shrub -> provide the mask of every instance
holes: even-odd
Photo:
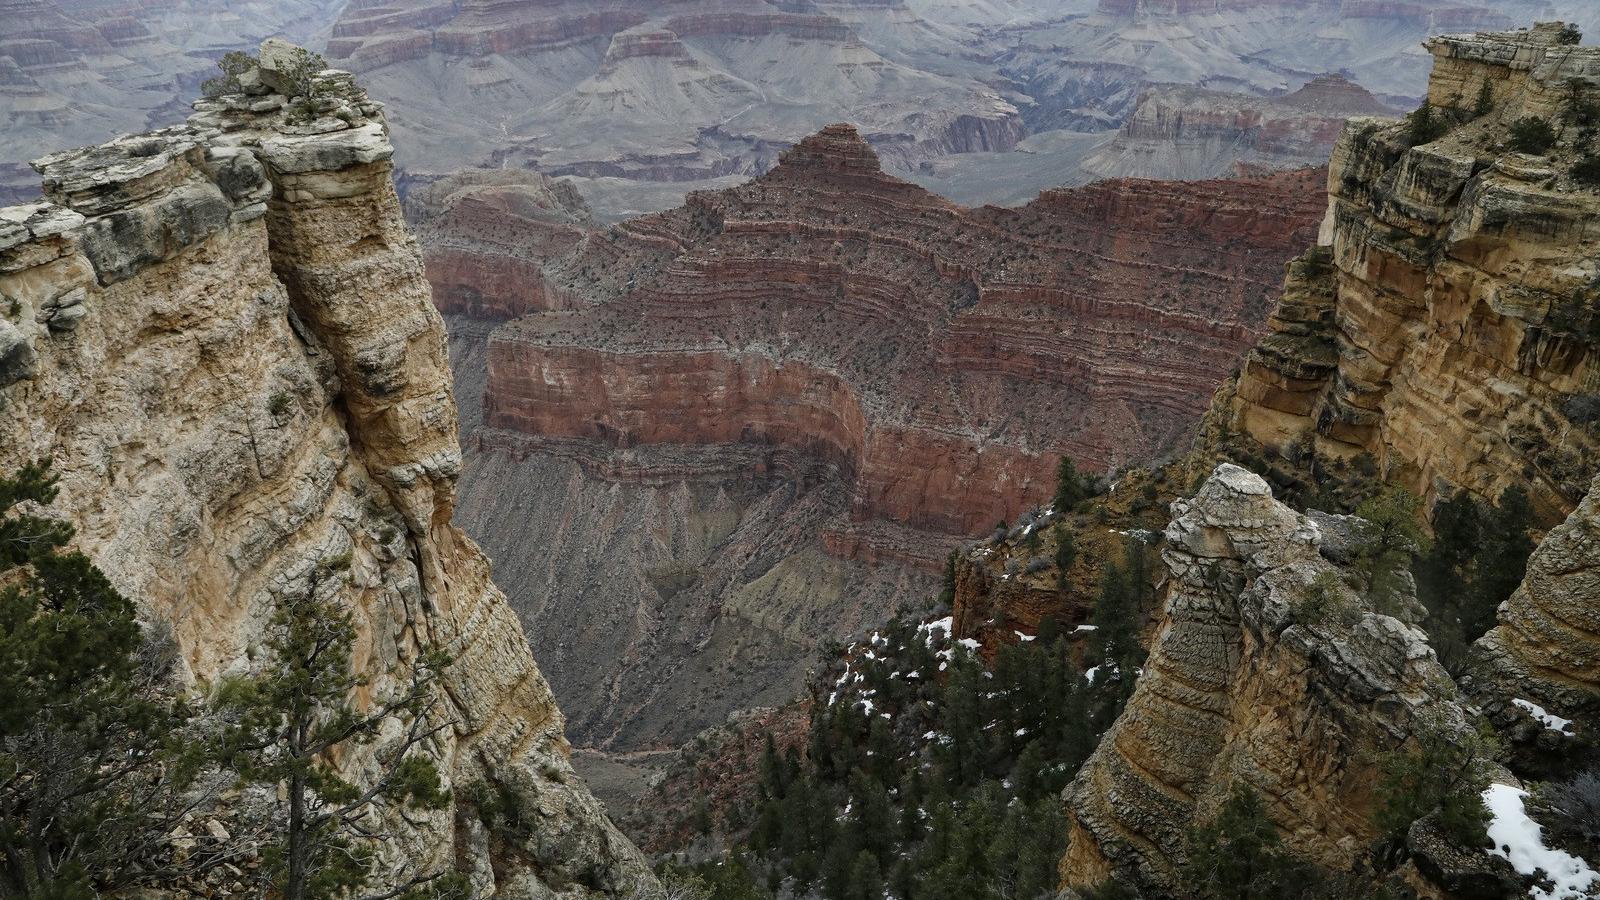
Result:
[[[1315,880],[1311,866],[1296,857],[1283,846],[1275,825],[1267,815],[1259,796],[1247,786],[1235,785],[1232,792],[1213,820],[1190,833],[1186,874],[1200,896],[1210,898],[1290,898],[1301,896],[1307,885]]]
[[[1552,125],[1545,119],[1529,116],[1517,120],[1511,125],[1509,145],[1513,151],[1534,155],[1544,155],[1555,145],[1556,134]]]
[[[1314,626],[1324,624],[1343,614],[1348,607],[1339,577],[1333,571],[1325,571],[1318,574],[1311,583],[1303,600],[1291,610],[1291,617],[1296,623]]]
[[[1571,174],[1576,180],[1592,187],[1600,187],[1600,154],[1589,153],[1571,168]]]
[[[1575,840],[1584,844],[1589,848],[1600,847],[1600,767],[1579,772],[1563,781],[1542,785],[1538,791],[1539,805],[1549,812],[1548,823],[1557,840]]]
[[[1482,84],[1474,108],[1475,117],[1482,117],[1493,110],[1494,104],[1493,87],[1486,78]]]
[[[1486,829],[1490,815],[1480,796],[1489,784],[1489,772],[1495,752],[1494,740],[1485,732],[1451,729],[1436,723],[1423,722],[1411,750],[1386,753],[1379,758],[1380,781],[1375,794],[1379,801],[1374,811],[1374,823],[1389,837],[1401,840],[1416,820],[1438,813],[1440,829],[1451,840],[1464,848],[1488,847]]]
[[[1581,29],[1575,23],[1565,23],[1557,35],[1556,42],[1560,45],[1576,45],[1581,43],[1583,36]]]
[[[1425,102],[1408,116],[1406,122],[1407,134],[1410,144],[1416,146],[1433,142],[1443,136],[1448,130],[1448,124],[1440,118],[1429,102]]]
[[[224,54],[217,64],[223,75],[204,80],[201,86],[203,95],[208,98],[216,98],[227,94],[238,93],[243,89],[239,78],[258,64],[257,60],[246,53],[238,51],[231,51]]]

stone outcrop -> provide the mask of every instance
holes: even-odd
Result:
[[[1456,688],[1417,627],[1379,612],[1351,587],[1348,553],[1354,520],[1297,513],[1274,500],[1266,481],[1243,469],[1223,463],[1191,499],[1175,502],[1161,554],[1169,572],[1164,610],[1145,666],[1125,710],[1065,793],[1069,819],[1069,845],[1060,867],[1066,888],[1089,887],[1113,876],[1151,896],[1189,896],[1181,871],[1189,829],[1210,819],[1235,785],[1247,785],[1259,795],[1288,848],[1335,870],[1346,870],[1376,836],[1372,820],[1377,753],[1400,747],[1422,728],[1462,729],[1469,726]]]
[[[1290,268],[1283,297],[1272,317],[1273,332],[1252,353],[1237,387],[1232,426],[1268,447],[1309,447],[1324,458],[1345,459],[1369,453],[1388,477],[1427,497],[1459,487],[1492,501],[1508,486],[1524,486],[1545,521],[1557,522],[1578,504],[1599,461],[1588,400],[1596,391],[1594,324],[1600,276],[1600,193],[1568,173],[1586,147],[1577,129],[1568,126],[1546,157],[1509,153],[1504,142],[1512,121],[1533,115],[1561,124],[1572,91],[1600,93],[1600,48],[1558,45],[1554,24],[1523,32],[1440,38],[1428,44],[1438,62],[1428,93],[1452,128],[1440,139],[1414,147],[1403,124],[1360,118],[1348,124],[1329,165],[1329,208],[1317,249]],[[1494,109],[1477,119],[1449,109],[1474,103],[1484,83],[1491,87]]]
[[[461,461],[443,328],[391,183],[391,147],[381,111],[342,73],[324,72],[314,102],[261,93],[203,101],[187,124],[39,159],[47,202],[0,210],[0,401],[0,466],[49,456],[62,480],[55,511],[77,525],[77,543],[152,622],[170,624],[184,674],[198,689],[252,666],[277,599],[306,589],[314,566],[329,558],[350,558],[350,578],[340,591],[358,626],[354,663],[369,680],[363,703],[398,689],[421,652],[436,647],[453,655],[437,710],[446,728],[428,745],[458,796],[482,780],[505,789],[530,827],[517,836],[489,835],[465,805],[397,823],[394,856],[420,865],[461,867],[483,888],[504,896],[645,897],[655,884],[642,857],[613,827],[570,768],[562,718],[513,612],[491,580],[488,561],[451,522]],[[400,735],[389,734],[342,762],[358,780],[371,757]]]
[[[1474,680],[1474,693],[1496,724],[1539,758],[1560,759],[1562,752],[1575,749],[1576,739],[1591,740],[1600,730],[1600,606],[1595,602],[1600,590],[1600,483],[1598,479],[1584,500],[1566,521],[1551,531],[1530,558],[1524,582],[1498,612],[1498,625],[1475,644],[1474,651],[1482,665]],[[1568,720],[1571,724],[1553,728],[1546,714]]]
[[[184,102],[202,78],[215,73],[212,59],[224,49],[247,46],[274,33],[302,37],[326,26],[337,13],[337,4],[328,0],[251,0],[223,5],[203,0],[100,2],[65,2],[61,0],[3,0],[0,4],[0,203],[31,201],[39,196],[36,177],[25,161],[65,145],[99,142],[115,135],[181,120]]]
[[[1082,169],[1097,177],[1139,177],[1161,179],[1223,178],[1242,165],[1261,168],[1288,168],[1325,164],[1347,118],[1394,113],[1360,86],[1338,75],[1323,75],[1283,97],[1265,97],[1182,86],[1165,86],[1145,92],[1113,141],[1084,159]]]
[[[1316,174],[1301,171],[1255,180],[1184,185],[1118,182],[1047,194],[1025,208],[964,210],[881,172],[871,148],[849,127],[836,125],[803,142],[771,173],[739,189],[694,195],[683,209],[635,220],[591,238],[575,254],[546,266],[545,282],[571,299],[555,314],[524,317],[498,329],[490,339],[484,425],[513,432],[592,439],[613,445],[758,443],[798,448],[836,464],[851,487],[854,518],[878,518],[950,533],[973,533],[1050,492],[1058,456],[1069,453],[1090,469],[1104,468],[1117,455],[1145,458],[1175,447],[1207,404],[1211,388],[1254,338],[1276,256],[1311,232]]]

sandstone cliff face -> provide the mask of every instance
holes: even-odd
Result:
[[[1145,668],[1123,713],[1068,789],[1069,845],[1060,867],[1065,887],[1086,887],[1114,875],[1154,896],[1188,896],[1181,874],[1188,830],[1211,817],[1234,784],[1247,784],[1259,794],[1288,847],[1336,870],[1344,870],[1375,836],[1370,820],[1376,776],[1373,753],[1398,747],[1425,721],[1448,728],[1467,727],[1455,686],[1437,661],[1420,629],[1378,612],[1347,586],[1343,555],[1351,520],[1315,514],[1308,518],[1275,501],[1262,478],[1224,463],[1192,499],[1175,502],[1162,553],[1169,574],[1164,611]],[[1310,596],[1331,589],[1344,612],[1311,620],[1303,613]]]
[[[461,865],[484,888],[508,897],[638,896],[654,884],[643,861],[571,773],[560,713],[483,555],[451,522],[460,457],[442,326],[391,185],[390,146],[380,110],[342,75],[320,76],[332,94],[309,116],[273,93],[201,102],[188,124],[40,159],[47,203],[0,210],[0,391],[7,413],[0,429],[0,466],[50,456],[62,478],[57,511],[78,525],[78,543],[152,620],[171,624],[187,674],[198,687],[250,668],[276,597],[303,590],[317,561],[349,553],[352,576],[343,594],[360,630],[354,656],[378,698],[406,679],[408,664],[427,647],[441,647],[457,659],[444,681],[443,715],[453,722],[430,748],[455,788],[484,779],[509,789],[534,827],[523,842],[491,841],[468,809],[442,811],[403,828],[396,854],[430,865]],[[358,778],[365,756],[348,761]]]
[[[1065,452],[1089,468],[1104,468],[1116,454],[1147,458],[1174,446],[1206,405],[1211,387],[1253,337],[1274,256],[1311,231],[1314,176],[1303,171],[1260,180],[1184,186],[1121,182],[1050,193],[1022,210],[964,210],[881,172],[869,146],[842,125],[804,141],[775,171],[738,190],[694,195],[683,210],[639,219],[591,238],[572,256],[547,266],[546,281],[571,298],[559,313],[527,317],[500,328],[490,339],[485,426],[521,433],[588,438],[616,445],[754,443],[795,447],[836,464],[850,485],[853,515],[952,533],[973,533],[1050,492],[1056,459]]]
[[[1581,148],[1572,128],[1546,159],[1508,154],[1501,143],[1512,121],[1527,114],[1559,122],[1571,84],[1592,92],[1600,81],[1600,49],[1555,46],[1553,26],[1529,32],[1444,38],[1429,43],[1438,62],[1428,91],[1439,108],[1470,103],[1485,82],[1493,91],[1496,109],[1431,143],[1410,148],[1402,125],[1359,119],[1348,125],[1330,164],[1328,213],[1317,251],[1293,267],[1272,322],[1273,333],[1253,351],[1238,386],[1233,425],[1267,446],[1309,445],[1326,458],[1371,454],[1390,478],[1427,497],[1450,485],[1492,500],[1511,484],[1526,487],[1546,519],[1558,521],[1582,498],[1599,456],[1582,412],[1582,399],[1596,390],[1593,340],[1588,336],[1600,275],[1600,195],[1568,177],[1567,170]]]
[[[565,254],[580,243],[592,227],[590,210],[571,185],[525,170],[466,170],[411,190],[406,197],[407,219],[412,222],[424,251],[428,277],[441,311],[484,320],[502,320],[556,307],[563,298],[546,290],[541,262]]]

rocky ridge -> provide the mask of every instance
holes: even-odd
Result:
[[[1524,486],[1547,521],[1559,521],[1582,499],[1598,458],[1584,399],[1597,391],[1591,325],[1600,275],[1600,194],[1568,175],[1584,140],[1572,126],[1545,157],[1508,153],[1503,142],[1512,122],[1529,115],[1561,125],[1571,102],[1600,90],[1600,48],[1556,44],[1557,25],[1522,32],[1444,37],[1428,43],[1438,62],[1428,88],[1435,108],[1458,124],[1471,114],[1452,112],[1491,86],[1493,111],[1453,127],[1442,138],[1413,147],[1405,125],[1370,118],[1351,121],[1336,147],[1329,172],[1327,217],[1315,251],[1292,267],[1272,322],[1273,333],[1251,353],[1232,401],[1231,428],[1295,457],[1302,447],[1324,460],[1346,460],[1369,453],[1389,478],[1428,498],[1457,487],[1494,501],[1507,486]]]
[[[461,461],[442,327],[391,183],[391,145],[381,111],[344,73],[322,72],[318,99],[291,101],[279,93],[284,45],[268,42],[256,92],[203,101],[186,124],[40,159],[46,202],[0,210],[0,396],[6,407],[0,465],[50,457],[62,479],[55,510],[77,525],[77,543],[152,621],[170,624],[185,677],[198,687],[249,669],[277,597],[304,590],[318,562],[348,555],[352,575],[341,591],[359,629],[353,658],[369,678],[369,701],[396,689],[421,652],[440,647],[456,659],[444,678],[439,714],[451,724],[428,745],[458,796],[480,780],[500,786],[534,827],[514,837],[489,834],[465,804],[398,823],[394,859],[467,870],[479,888],[508,896],[646,897],[655,885],[642,856],[615,830],[570,767],[562,719],[514,614],[490,579],[488,560],[451,522]],[[357,780],[394,734],[343,761]]]
[[[896,17],[891,5],[834,4],[825,11],[810,3],[698,0],[642,4],[613,0],[597,3],[480,0],[451,4],[420,0],[350,3],[334,28],[327,50],[328,59],[362,74],[377,94],[394,97],[396,124],[413,149],[405,164],[410,171],[439,175],[464,165],[510,163],[552,174],[672,182],[759,173],[785,147],[826,122],[848,117],[864,123],[878,145],[909,165],[926,157],[955,152],[1010,149],[1023,134],[1017,109],[979,79],[884,56],[833,10],[850,15],[858,26],[896,30],[917,27]]]

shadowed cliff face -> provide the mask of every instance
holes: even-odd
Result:
[[[1252,353],[1240,380],[1232,418],[1234,427],[1273,448],[1304,446],[1331,460],[1370,453],[1391,479],[1430,499],[1443,487],[1461,487],[1492,501],[1509,485],[1523,486],[1546,521],[1559,521],[1581,500],[1600,455],[1582,409],[1595,387],[1592,321],[1600,252],[1600,194],[1567,174],[1584,147],[1572,127],[1546,157],[1511,154],[1504,143],[1512,122],[1526,115],[1561,121],[1573,83],[1593,95],[1600,48],[1555,46],[1553,27],[1531,32],[1436,39],[1429,45],[1437,60],[1429,91],[1436,109],[1446,109],[1490,86],[1494,109],[1428,144],[1412,147],[1404,126],[1377,120],[1352,120],[1334,153],[1329,174],[1329,207],[1318,250],[1293,268],[1272,320],[1273,332]]]
[[[553,887],[584,897],[632,897],[654,885],[644,862],[571,773],[562,719],[513,613],[490,580],[488,560],[451,522],[461,461],[443,328],[391,184],[391,147],[380,111],[344,76],[327,73],[317,117],[285,111],[285,97],[265,92],[203,101],[187,125],[40,159],[48,203],[0,210],[0,400],[0,467],[49,456],[63,479],[56,510],[77,525],[77,543],[152,620],[171,624],[186,675],[198,686],[250,669],[277,598],[304,591],[318,561],[346,556],[352,575],[342,594],[359,631],[353,655],[373,701],[409,683],[411,662],[432,647],[455,658],[442,683],[441,714],[451,723],[429,746],[454,789],[485,780],[505,788],[532,827],[524,839],[492,841],[464,807],[395,823],[395,856],[432,869],[460,865],[481,888],[542,897]],[[356,780],[399,736],[390,733],[342,761]]]

